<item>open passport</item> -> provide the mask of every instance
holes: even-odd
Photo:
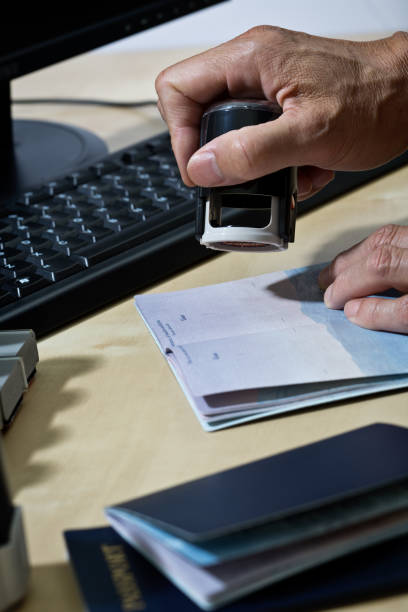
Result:
[[[408,344],[406,335],[362,329],[349,322],[343,312],[326,308],[317,280],[321,265],[272,273],[244,279],[170,293],[135,296],[136,306],[174,373],[204,429],[210,431],[285,412],[351,397],[405,387],[408,383]]]

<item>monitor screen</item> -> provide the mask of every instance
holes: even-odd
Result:
[[[145,0],[137,2],[116,2],[109,8],[97,4],[93,10],[75,10],[71,15],[61,9],[60,5],[48,5],[40,10],[36,4],[24,6],[19,15],[9,16],[9,10],[2,19],[0,25],[0,80],[9,80],[120,39],[218,3],[223,0]]]
[[[0,144],[0,193],[1,203],[23,191],[76,169],[72,164],[72,159],[80,167],[102,156],[106,151],[96,137],[83,131],[69,135],[66,127],[58,130],[58,124],[18,120],[12,121],[10,93],[10,81],[21,76],[177,18],[218,3],[224,0],[146,0],[138,2],[116,2],[109,7],[96,4],[92,10],[76,9],[70,13],[62,10],[60,5],[48,5],[43,9],[34,4],[25,5],[19,11],[7,11],[0,23],[0,132],[2,136]],[[64,164],[64,157],[71,160],[69,166]],[[79,147],[79,154],[75,155],[75,147]],[[84,142],[89,150],[85,151]]]

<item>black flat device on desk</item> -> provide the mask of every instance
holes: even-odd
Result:
[[[25,7],[15,22],[6,15],[0,26],[2,45],[0,52],[0,119],[2,138],[0,148],[0,328],[5,329],[30,328],[38,337],[117,299],[125,297],[188,266],[215,254],[195,241],[195,193],[182,183],[171,149],[168,134],[153,137],[109,156],[103,141],[88,131],[45,121],[13,121],[11,114],[10,83],[13,79],[65,59],[211,5],[221,0],[151,0],[137,3],[119,2],[107,10],[102,4],[87,11],[61,13],[60,9],[48,7],[44,15],[36,8]],[[370,172],[340,173],[327,188],[298,207],[299,214],[408,161],[408,153],[386,165]]]

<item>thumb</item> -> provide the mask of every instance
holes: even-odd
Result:
[[[197,151],[190,159],[187,166],[188,175],[192,182],[198,185],[209,187],[242,183],[276,171],[285,167],[307,163],[305,157],[307,152],[305,134],[290,113],[284,113],[278,119],[257,125],[244,127],[238,130],[232,130],[215,138]]]

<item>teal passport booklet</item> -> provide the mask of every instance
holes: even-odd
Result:
[[[112,526],[128,544],[135,548],[197,605],[204,609],[214,609],[288,577],[349,554],[408,533],[408,429],[386,424],[374,424],[151,494],[106,508],[106,515]]]
[[[306,268],[272,273],[245,279],[170,293],[139,295],[135,297],[136,306],[183,389],[203,428],[212,431],[259,418],[350,397],[408,386],[408,343],[405,335],[362,329],[349,322],[342,311],[328,310],[324,304],[317,280],[321,265]]]

